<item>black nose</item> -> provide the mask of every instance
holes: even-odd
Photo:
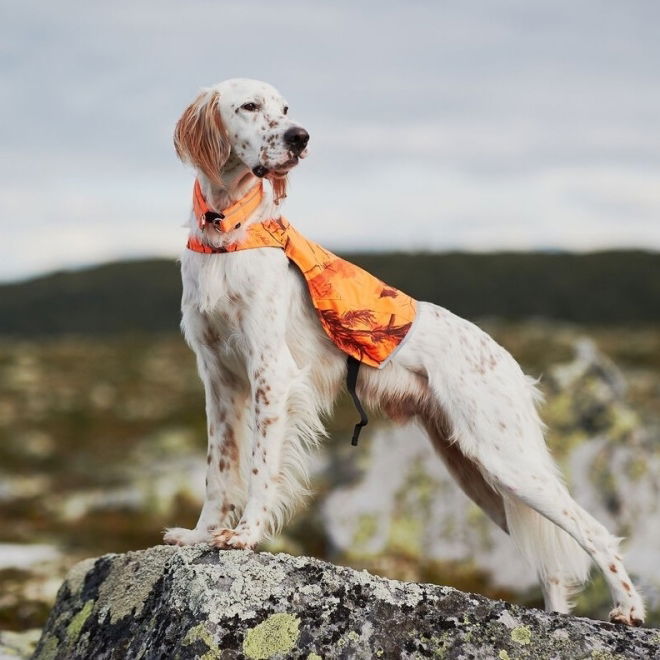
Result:
[[[309,139],[309,134],[303,127],[292,127],[285,132],[283,138],[285,143],[294,153],[299,154],[305,149]]]
[[[254,175],[260,178],[264,177],[268,172],[267,168],[261,165],[259,165],[254,167],[252,171]]]

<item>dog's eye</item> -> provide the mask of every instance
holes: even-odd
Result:
[[[245,110],[251,112],[255,111],[258,109],[258,105],[253,102],[249,102],[244,104],[240,107]]]
[[[283,113],[285,116],[288,112],[288,108],[289,110],[288,106],[285,106],[283,109]]]

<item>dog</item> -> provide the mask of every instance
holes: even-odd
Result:
[[[182,257],[182,331],[195,356],[205,391],[208,443],[205,500],[195,529],[169,528],[164,534],[165,543],[181,545],[207,543],[219,548],[251,548],[281,528],[296,503],[307,493],[307,463],[311,450],[325,434],[321,418],[329,414],[346,377],[346,356],[324,332],[303,275],[282,250],[267,247],[232,251],[260,223],[280,220],[288,173],[308,154],[308,131],[290,118],[288,103],[271,85],[253,80],[231,79],[201,91],[176,124],[174,143],[179,158],[196,169],[198,198],[211,213],[201,218],[193,211],[189,220],[191,242]],[[569,612],[571,592],[586,581],[592,561],[601,569],[614,602],[609,621],[636,626],[644,622],[644,605],[623,565],[616,538],[571,498],[547,449],[536,407],[539,397],[534,381],[525,375],[511,355],[475,325],[432,303],[418,302],[410,332],[381,368],[362,364],[356,392],[368,407],[379,409],[396,422],[415,420],[425,428],[435,449],[466,494],[508,534],[539,575],[547,611]],[[225,227],[227,208],[238,222]]]

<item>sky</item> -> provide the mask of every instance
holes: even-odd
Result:
[[[184,224],[191,205],[192,171],[175,159],[171,136],[178,117],[200,88],[233,77],[250,77],[273,83],[289,101],[290,115],[310,132],[310,157],[292,172],[284,213],[304,234],[333,250],[588,250],[619,247],[660,248],[660,4],[654,0],[492,0],[308,2],[298,1],[116,0],[112,2],[0,0],[3,18],[0,27],[0,280],[15,280],[50,271],[118,259],[155,256],[178,257],[186,240]]]

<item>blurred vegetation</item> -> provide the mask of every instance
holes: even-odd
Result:
[[[507,252],[487,254],[460,253],[376,254],[350,254],[345,256],[389,283],[420,299],[437,303],[466,318],[501,317],[511,319],[539,317],[591,324],[660,322],[660,253],[630,250],[597,252],[588,254]],[[57,273],[26,282],[0,285],[0,334],[27,336],[74,333],[91,334],[112,334],[118,332],[176,332],[181,288],[178,265],[170,259],[113,263],[84,270]]]
[[[0,543],[47,544],[63,554],[34,568],[0,567],[0,628],[22,629],[42,625],[64,571],[77,559],[108,552],[119,552],[158,544],[167,525],[193,526],[199,511],[198,492],[191,492],[189,483],[203,485],[205,430],[203,394],[193,356],[178,333],[180,286],[179,266],[172,261],[154,260],[117,263],[0,286]],[[542,376],[552,365],[572,359],[575,339],[585,332],[621,367],[629,384],[626,399],[650,428],[660,429],[660,254],[636,251],[585,254],[360,254],[347,257],[418,298],[434,301],[465,317],[482,320],[480,325],[506,347],[532,376]],[[488,576],[469,563],[424,560],[400,543],[387,555],[360,557],[338,553],[327,537],[318,510],[311,507],[266,548],[321,557],[398,579],[431,581],[540,606],[540,591],[517,595],[492,585]],[[319,499],[342,483],[350,483],[360,471],[360,457],[348,442],[356,411],[344,400],[327,423],[331,435],[329,461],[314,483]],[[605,588],[597,580],[588,590],[580,613],[603,615]],[[572,440],[559,428],[550,430],[549,441],[560,455]]]
[[[202,486],[204,469],[205,435],[203,395],[192,354],[178,334],[94,338],[0,339],[0,542],[51,544],[64,554],[38,571],[11,569],[0,570],[0,628],[26,628],[42,624],[62,574],[75,560],[107,552],[120,552],[160,543],[164,526],[172,525],[193,526],[199,511],[198,493],[189,492],[189,481]],[[488,577],[466,563],[421,560],[403,546],[386,555],[368,558],[338,555],[327,537],[315,508],[293,521],[267,548],[311,555],[364,568],[392,578],[433,581],[540,606],[540,592],[516,595],[491,585]],[[651,424],[660,422],[660,331],[654,327],[622,328],[592,327],[589,334],[630,377],[629,402]],[[579,326],[564,323],[491,321],[481,324],[520,360],[530,374],[540,376],[550,365],[570,359],[575,338],[582,332]],[[331,460],[315,481],[318,498],[358,473],[365,446],[357,455],[348,440],[356,412],[342,403],[329,421]],[[602,608],[603,588],[592,599]],[[563,438],[550,439],[560,447]]]

